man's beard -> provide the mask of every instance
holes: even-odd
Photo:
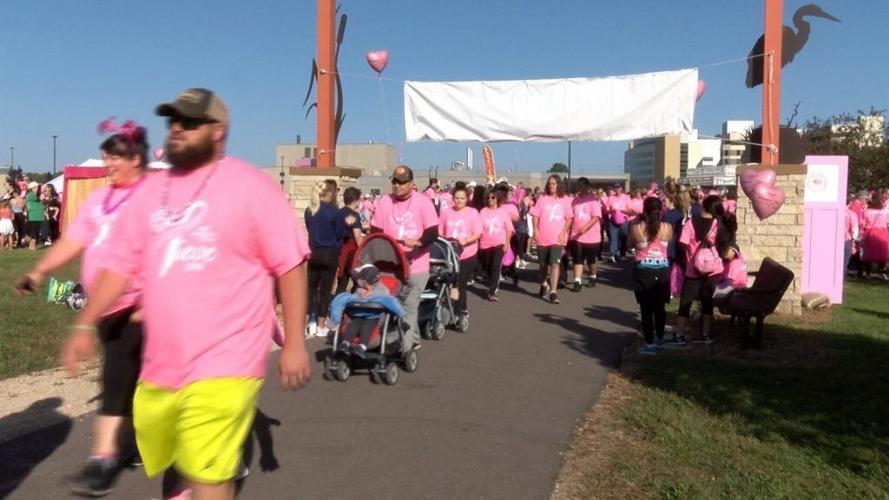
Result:
[[[215,154],[213,142],[210,139],[196,144],[184,144],[178,150],[172,149],[168,140],[166,146],[166,155],[173,168],[180,170],[192,170],[214,161]]]

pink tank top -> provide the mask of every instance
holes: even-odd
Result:
[[[668,243],[659,239],[637,243],[635,255],[635,264],[640,268],[659,269],[669,267],[668,252]]]

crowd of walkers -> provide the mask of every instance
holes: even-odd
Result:
[[[877,190],[861,190],[849,198],[845,220],[845,241],[844,254],[847,272],[856,273],[858,277],[870,276],[875,271],[882,280],[889,280],[886,267],[889,262],[889,189]]]
[[[655,355],[660,348],[684,346],[693,303],[700,303],[700,328],[691,343],[712,343],[713,307],[728,290],[746,286],[744,254],[737,244],[734,194],[672,183],[624,193],[625,186],[596,187],[584,177],[569,182],[553,174],[541,188],[527,189],[504,180],[482,184],[461,181],[442,188],[435,178],[421,191],[407,165],[394,168],[389,195],[369,197],[353,186],[341,191],[333,179],[316,183],[304,215],[305,233],[277,184],[256,168],[224,153],[230,127],[227,106],[211,90],[189,89],[154,111],[167,119],[166,153],[172,169],[146,175],[149,147],[146,129],[131,123],[103,128],[112,134],[99,145],[111,183],[89,195],[60,239],[53,231],[52,217],[58,218],[58,197],[25,179],[14,179],[0,209],[0,230],[18,247],[20,234],[33,249],[43,240],[56,242],[15,286],[20,295],[34,293],[52,272],[78,257],[89,300],[74,322],[62,352],[62,362],[73,375],[101,342],[104,353],[101,402],[88,461],[66,480],[73,492],[94,496],[110,494],[121,470],[138,456],[149,476],[165,471],[174,475],[169,496],[191,495],[195,498],[234,498],[234,481],[246,475],[241,448],[252,424],[272,339],[282,345],[277,372],[284,390],[298,389],[308,382],[311,370],[305,343],[306,336],[332,337],[347,302],[372,296],[402,317],[407,328],[400,348],[407,354],[420,347],[419,303],[430,276],[430,247],[441,238],[458,244],[460,269],[454,291],[457,315],[468,315],[467,292],[473,287],[495,308],[504,282],[531,278],[542,302],[560,304],[560,289],[576,293],[598,284],[598,264],[605,254],[612,265],[631,258],[631,282],[640,310],[645,355]],[[875,264],[885,276],[889,237],[888,192],[862,193],[850,202],[847,220],[847,259],[863,274]],[[406,256],[410,272],[395,297],[387,297],[374,266],[352,266],[354,253],[372,232],[390,236]],[[672,335],[667,339],[665,304],[678,296],[679,314]],[[352,325],[364,349],[374,318]],[[539,273],[519,273],[536,258]],[[231,197],[231,193],[247,191],[251,197]],[[283,322],[275,317],[278,302]]]
[[[50,246],[59,236],[61,205],[59,195],[52,184],[40,184],[31,180],[26,176],[14,171],[7,178],[4,194],[0,198],[0,249],[28,248],[35,251],[38,246]]]

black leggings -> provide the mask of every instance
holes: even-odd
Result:
[[[683,284],[678,312],[678,316],[683,317],[689,317],[692,304],[696,300],[700,300],[702,315],[713,315],[713,296],[715,291],[717,278],[690,278],[686,277]]]
[[[488,293],[497,293],[497,288],[500,284],[500,268],[503,267],[503,247],[499,245],[489,248],[479,249],[478,254],[478,261],[481,266],[482,270],[488,277]]]
[[[473,256],[460,261],[460,271],[458,279],[458,287],[459,297],[456,304],[456,310],[457,314],[462,314],[467,312],[467,283],[474,275],[477,265],[477,256]]]
[[[333,284],[337,274],[339,255],[339,249],[327,247],[320,247],[312,250],[308,265],[308,278],[309,312],[317,317],[327,317]]]
[[[104,317],[100,322],[98,327],[105,354],[102,370],[103,388],[99,414],[108,416],[132,417],[133,400],[141,365],[142,323],[131,322],[130,318],[136,308],[129,308]]]
[[[634,265],[633,274],[634,293],[640,308],[643,334],[647,343],[652,344],[656,333],[658,339],[663,339],[666,320],[665,306],[669,298],[669,268],[655,269],[641,268]]]

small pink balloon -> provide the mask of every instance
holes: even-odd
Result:
[[[378,50],[376,51],[371,51],[366,54],[366,59],[371,68],[375,70],[378,74],[382,74],[383,71],[387,65],[388,61],[388,54],[386,50]]]
[[[502,265],[505,266],[511,266],[512,264],[515,260],[515,255],[512,250],[511,247],[503,256],[502,261]]]
[[[771,216],[779,210],[785,201],[785,194],[782,189],[762,183],[758,183],[753,189],[750,195],[751,204],[754,211],[759,219],[763,220]]]
[[[696,93],[695,96],[695,100],[698,101],[700,100],[704,93],[706,88],[706,82],[703,80],[699,79],[697,83]]]
[[[153,155],[155,159],[155,160],[160,161],[164,156],[165,152],[163,148],[157,148],[153,150]]]

